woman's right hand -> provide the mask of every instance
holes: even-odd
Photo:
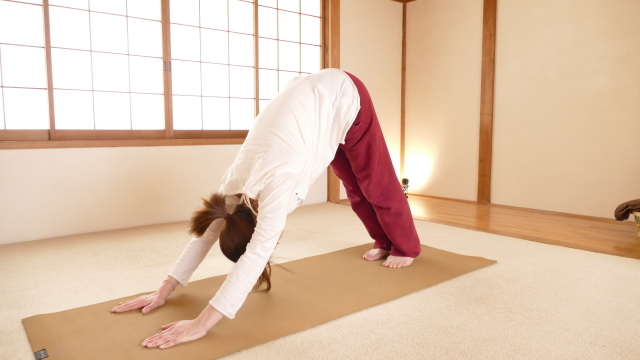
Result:
[[[121,313],[136,309],[142,308],[142,313],[145,314],[164,304],[165,300],[175,287],[173,283],[178,281],[172,278],[171,278],[161,284],[163,285],[158,290],[153,293],[141,296],[122,302],[110,310],[113,313]]]

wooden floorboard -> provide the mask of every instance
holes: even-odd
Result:
[[[468,229],[572,248],[607,254],[640,259],[640,237],[637,236],[635,223],[629,221],[619,222],[615,220],[520,208],[493,204],[480,204],[475,202],[422,196],[410,195],[409,202],[414,218],[426,221]],[[342,204],[349,205],[348,200],[341,200]]]

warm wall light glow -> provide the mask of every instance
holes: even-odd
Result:
[[[427,183],[433,168],[433,159],[431,155],[423,152],[407,152],[405,163],[405,177],[410,180],[410,193],[412,189],[415,190],[422,187]]]

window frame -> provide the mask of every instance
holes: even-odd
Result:
[[[173,99],[171,71],[170,0],[161,0],[162,43],[163,47],[162,56],[165,68],[163,73],[165,126],[165,130],[61,130],[55,128],[50,31],[49,10],[49,0],[42,0],[48,99],[49,101],[49,110],[50,130],[0,130],[0,149],[78,148],[91,147],[167,146],[230,144],[242,144],[249,130],[174,130],[173,125]],[[321,25],[320,39],[321,68],[339,67],[339,0],[320,0],[321,10],[320,19]],[[259,60],[258,43],[259,39],[258,28],[258,0],[253,0],[254,16],[254,85],[255,116],[259,111]],[[18,0],[3,0],[13,2],[21,2]]]

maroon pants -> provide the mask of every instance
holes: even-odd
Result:
[[[346,137],[344,145],[340,145],[331,166],[338,177],[342,180],[353,210],[362,221],[369,234],[375,241],[374,248],[390,250],[392,255],[397,256],[417,257],[422,250],[408,204],[395,173],[392,163],[370,95],[362,82],[353,75],[348,74],[356,85],[360,98],[360,110]]]

